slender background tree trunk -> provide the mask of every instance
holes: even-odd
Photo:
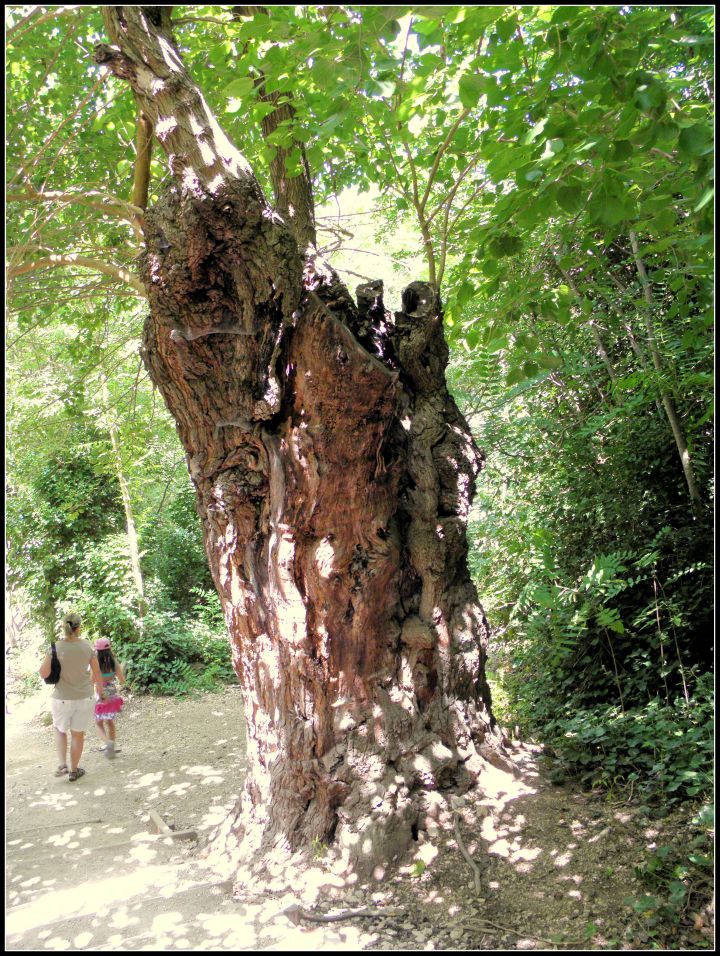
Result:
[[[139,546],[130,492],[123,465],[121,449],[117,427],[110,413],[110,404],[106,374],[101,372],[100,377],[103,403],[105,407],[107,417],[106,422],[111,441],[116,474],[120,488],[125,516],[132,577],[138,597],[138,608],[139,622],[141,633],[143,628],[143,621],[147,608],[145,597],[144,581],[141,567]]]

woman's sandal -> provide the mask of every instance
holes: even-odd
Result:
[[[66,764],[63,764],[58,767],[54,774],[55,777],[60,777],[68,773],[68,768]]]
[[[74,781],[85,774],[85,770],[79,767],[74,771],[69,772],[68,777],[68,781]]]

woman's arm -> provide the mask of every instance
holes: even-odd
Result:
[[[94,655],[90,661],[90,665],[91,675],[97,694],[101,700],[104,695],[104,685],[97,659]]]
[[[44,679],[49,676],[51,669],[51,653],[48,653],[45,657],[39,669],[39,675]]]

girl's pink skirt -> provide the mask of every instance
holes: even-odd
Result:
[[[113,719],[122,709],[124,702],[121,696],[115,696],[106,700],[97,702],[95,706],[95,719]]]

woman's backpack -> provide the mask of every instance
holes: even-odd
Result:
[[[58,683],[60,678],[61,668],[60,662],[57,655],[55,642],[51,642],[51,667],[49,675],[44,678],[45,683],[54,685]]]

